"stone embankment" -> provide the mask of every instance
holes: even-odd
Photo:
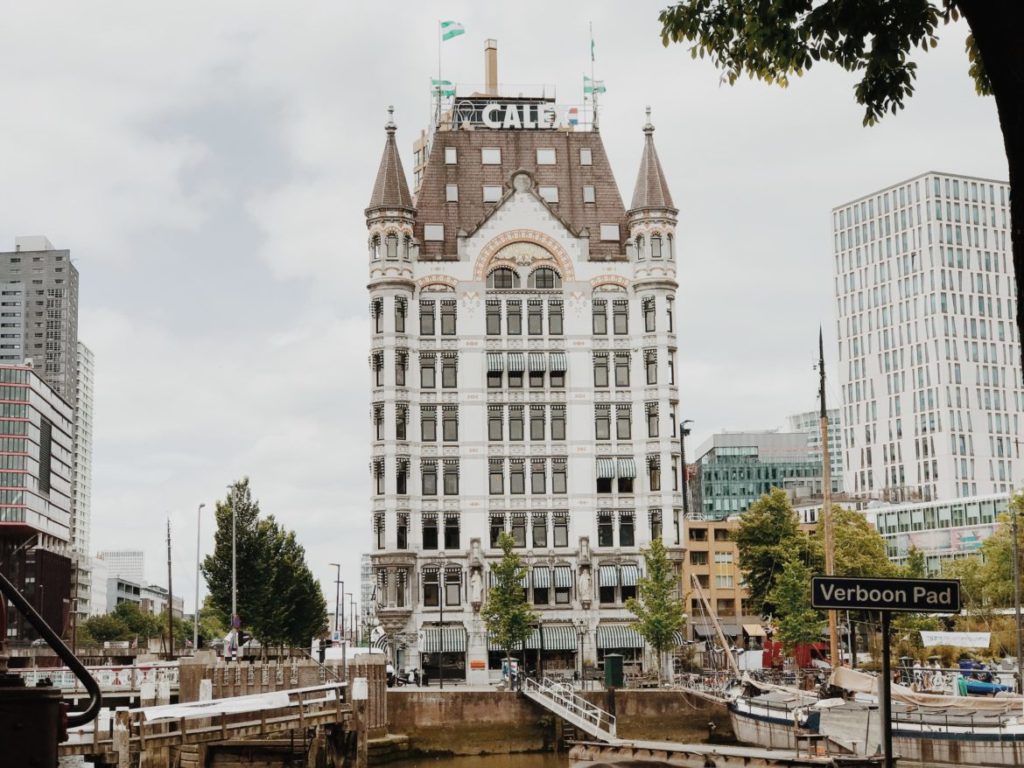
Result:
[[[562,722],[539,706],[514,692],[402,688],[389,690],[387,708],[391,732],[409,737],[409,753],[429,755],[477,755],[482,754],[551,751],[562,746]],[[666,740],[680,742],[706,740],[712,731],[716,737],[729,738],[729,724],[725,708],[680,690],[624,690],[585,692],[581,695],[598,706],[615,713],[618,721],[617,736],[627,739]]]

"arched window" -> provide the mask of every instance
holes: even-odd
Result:
[[[403,245],[402,258],[405,260],[411,260],[411,251],[412,243],[410,235],[405,235],[403,239]]]
[[[561,279],[557,272],[544,266],[533,271],[530,275],[528,281],[528,287],[538,289],[554,289],[561,288]]]
[[[651,259],[662,259],[662,240],[660,235],[653,235],[651,238]]]
[[[370,254],[372,260],[379,260],[380,256],[380,249],[381,243],[379,235],[374,235],[370,241]]]
[[[488,275],[487,288],[492,289],[512,289],[520,287],[520,279],[517,273],[511,269],[507,268],[497,268]]]
[[[673,242],[673,237],[670,233],[667,236],[667,259],[674,259]]]
[[[636,244],[637,260],[644,260],[646,256],[644,249],[644,245],[645,245],[643,236],[637,236],[636,240]]]
[[[394,234],[387,235],[385,240],[386,246],[386,259],[397,259],[398,255],[398,236]]]

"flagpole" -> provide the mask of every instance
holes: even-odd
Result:
[[[592,126],[594,130],[599,129],[597,89],[595,86],[595,52],[592,21],[589,22],[590,42],[591,64],[591,85],[592,107],[593,111]]]
[[[438,90],[436,98],[435,120],[435,124],[439,126],[440,124],[441,101],[441,97],[440,93],[442,76],[441,58],[442,42],[442,33],[441,20],[437,20],[437,24],[438,32],[437,36],[438,44]]]

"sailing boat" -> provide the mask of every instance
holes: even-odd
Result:
[[[854,756],[876,755],[881,749],[882,730],[876,676],[838,666],[839,652],[834,610],[829,612],[829,636],[833,671],[826,689],[830,695],[756,682],[734,670],[739,680],[727,693],[727,705],[734,733],[739,741],[770,748],[796,748],[799,734],[825,735],[829,748]],[[918,693],[896,684],[891,686],[893,750],[903,759],[934,765],[1024,766],[1024,696],[1007,696],[985,699]],[[823,465],[823,511],[821,520],[824,530],[827,575],[833,575],[830,469],[822,335],[819,330],[819,358]],[[836,690],[844,692],[843,696],[831,696]]]

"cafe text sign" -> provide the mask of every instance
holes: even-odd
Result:
[[[936,613],[958,613],[960,609],[960,582],[956,580],[924,579],[884,579],[816,576],[812,578],[811,605],[819,609],[860,610]]]

